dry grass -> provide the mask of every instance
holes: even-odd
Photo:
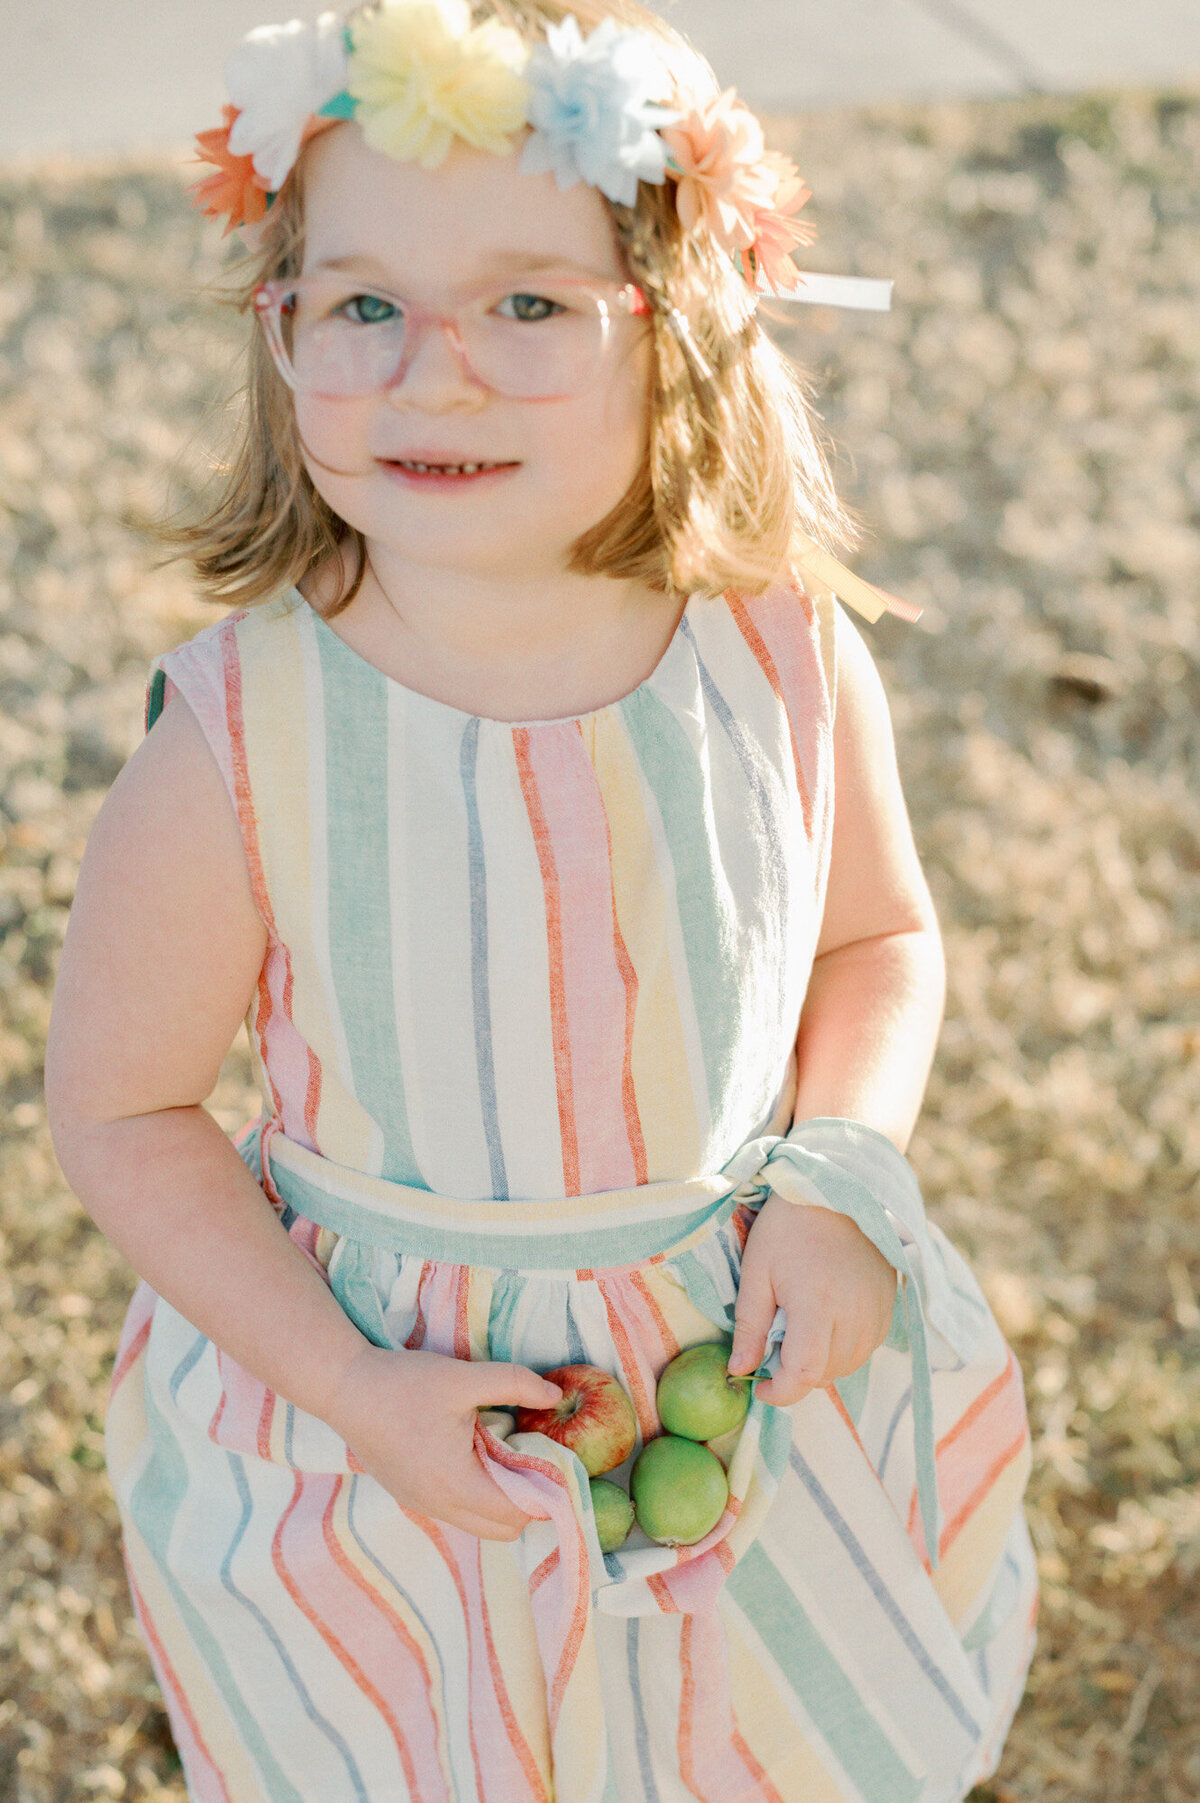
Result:
[[[1030,1508],[1045,1583],[1039,1655],[992,1797],[1007,1803],[1183,1803],[1200,1793],[1200,1258],[1195,1221],[1200,1141],[1200,440],[1200,96],[1176,95],[881,110],[781,124],[818,196],[822,266],[898,277],[897,306],[889,317],[806,313],[799,326],[835,438],[855,453],[844,486],[877,529],[860,567],[928,608],[921,629],[884,622],[871,633],[890,687],[914,820],[946,928],[953,986],[940,1059],[913,1154],[936,1215],[973,1260],[1024,1366],[1037,1439]],[[65,1192],[44,1129],[39,1074],[51,983],[79,857],[104,788],[137,741],[147,659],[209,619],[178,570],[153,573],[130,525],[160,510],[164,478],[221,388],[232,322],[196,311],[191,290],[212,271],[212,239],[184,207],[179,176],[165,168],[69,168],[0,179],[0,570],[0,1055],[5,1131],[0,1156],[0,1313],[5,1327],[0,1422],[0,1512],[5,1544],[0,1654],[0,1796],[24,1803],[115,1797],[178,1803],[183,1790],[148,1663],[132,1623],[100,1448],[106,1382],[132,1276]],[[241,1048],[232,1053],[213,1107],[227,1127],[252,1112]]]

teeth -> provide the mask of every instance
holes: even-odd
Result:
[[[470,462],[452,465],[433,465],[418,461],[401,459],[397,461],[401,467],[421,473],[436,471],[440,473],[455,473],[470,474],[482,470],[502,467],[499,463]]]

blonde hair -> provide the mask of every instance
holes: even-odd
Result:
[[[730,259],[704,232],[684,232],[675,209],[672,185],[641,184],[632,207],[606,201],[633,280],[643,288],[651,304],[653,337],[651,421],[646,456],[627,492],[608,514],[575,540],[568,566],[571,572],[637,580],[662,591],[759,594],[799,562],[802,537],[832,550],[852,547],[860,536],[857,522],[836,495],[805,376],[768,336],[747,302],[746,284]],[[208,599],[245,605],[275,597],[333,554],[340,556],[344,587],[327,618],[343,610],[357,594],[367,567],[365,540],[330,508],[314,487],[303,462],[291,396],[257,327],[250,342],[239,427],[212,504],[197,518],[165,522],[157,536],[191,558]],[[681,89],[701,102],[719,91],[710,67],[681,36],[633,0],[473,0],[476,17],[496,16],[533,39],[546,24],[573,14],[587,31],[607,17],[656,35]],[[245,312],[258,283],[299,273],[304,247],[304,155],[267,212],[256,251],[240,266],[244,277],[229,298]]]

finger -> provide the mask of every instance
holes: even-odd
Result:
[[[895,1272],[889,1272],[888,1279],[881,1283],[874,1299],[867,1294],[862,1295],[856,1315],[837,1324],[832,1338],[829,1356],[830,1377],[846,1376],[859,1369],[885,1341],[891,1329],[895,1296]],[[886,1292],[888,1281],[891,1285],[891,1293]]]
[[[748,1255],[743,1264],[735,1308],[733,1347],[727,1367],[731,1374],[745,1374],[753,1371],[762,1363],[767,1336],[776,1311],[776,1297],[765,1266]]]
[[[869,1357],[872,1349],[869,1336],[860,1323],[836,1323],[831,1339],[827,1357],[827,1381],[849,1375]]]
[[[455,1486],[453,1506],[447,1503],[447,1512],[456,1520],[469,1517],[474,1522],[484,1524],[492,1537],[516,1539],[529,1524],[531,1517],[524,1511],[512,1504],[499,1488],[486,1479],[482,1491],[477,1491],[474,1486]],[[476,1526],[472,1531],[480,1532]]]
[[[456,1473],[451,1492],[455,1507],[489,1519],[495,1525],[524,1527],[529,1519],[528,1513],[511,1500],[489,1471],[480,1453],[473,1449],[460,1476]]]
[[[541,1410],[561,1400],[562,1392],[560,1385],[548,1381],[527,1366],[488,1361],[464,1362],[465,1381],[472,1405],[476,1407],[515,1404]]]
[[[525,1524],[514,1526],[501,1524],[489,1517],[464,1511],[454,1511],[438,1518],[445,1521],[447,1525],[460,1528],[478,1538],[512,1543],[519,1539]]]
[[[458,1473],[446,1475],[445,1481],[433,1496],[416,1500],[392,1494],[405,1512],[466,1529],[478,1536],[511,1540],[518,1538],[531,1518],[511,1502],[480,1467],[464,1481]]]
[[[871,1351],[875,1350],[884,1343],[891,1331],[899,1285],[899,1274],[892,1270],[890,1287],[886,1281],[880,1298],[880,1306],[876,1331],[872,1340]]]
[[[518,1527],[502,1527],[485,1524],[470,1530],[480,1538],[509,1543],[514,1543],[520,1539],[523,1532],[525,1523]]]
[[[829,1356],[833,1323],[826,1318],[806,1319],[801,1311],[796,1310],[797,1319],[789,1318],[789,1326],[782,1345],[779,1371],[770,1379],[760,1384],[756,1393],[764,1401],[780,1407],[788,1406],[828,1380]]]

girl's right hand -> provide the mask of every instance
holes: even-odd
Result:
[[[477,1409],[516,1404],[542,1409],[559,1400],[563,1392],[527,1367],[488,1361],[467,1361],[425,1351],[367,1346],[351,1360],[322,1416],[347,1443],[366,1470],[402,1507],[487,1539],[516,1541],[531,1518],[515,1506],[487,1473],[474,1447]]]

